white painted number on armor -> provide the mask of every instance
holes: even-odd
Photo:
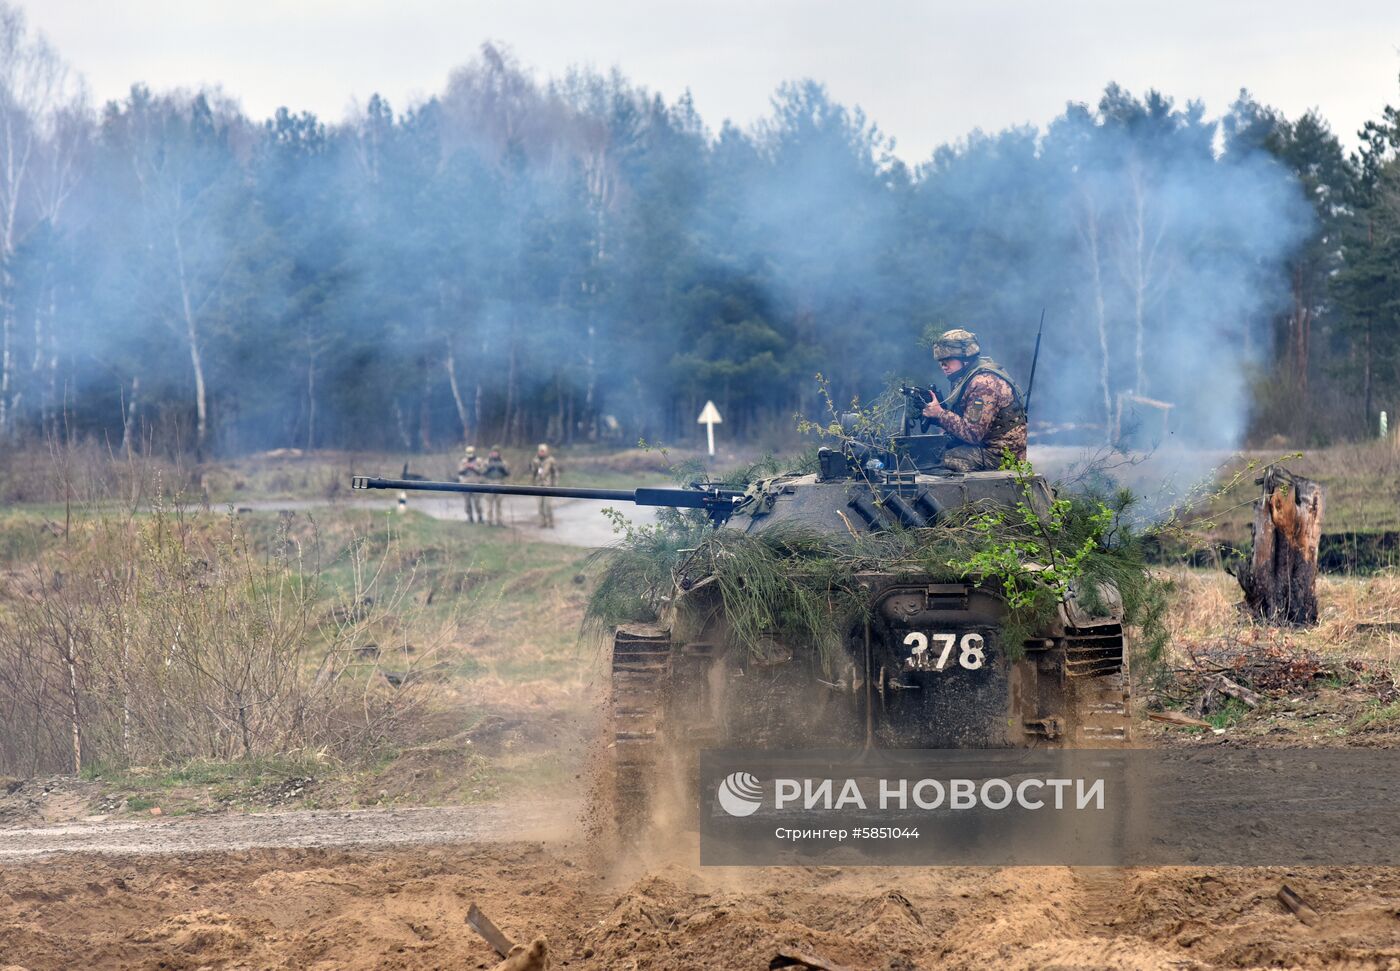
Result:
[[[915,631],[908,634],[904,640],[905,645],[914,645],[911,651],[911,657],[917,661],[921,661],[921,655],[927,650],[928,644],[928,640],[927,636],[920,632]]]
[[[933,640],[942,643],[942,650],[937,661],[936,670],[941,672],[945,669],[953,646],[956,641],[956,634],[933,634]]]
[[[959,662],[962,667],[969,670],[979,669],[985,661],[984,642],[981,634],[969,633],[963,636],[960,646],[961,650]]]
[[[967,670],[976,670],[982,667],[985,661],[985,645],[982,635],[972,632],[964,634],[959,642],[958,635],[951,633],[935,633],[930,636],[918,631],[908,633],[903,642],[907,646],[912,646],[906,668],[914,670],[932,670],[940,672],[945,670],[955,643],[959,646],[958,665]],[[930,639],[941,649],[936,661],[931,662],[928,651]]]

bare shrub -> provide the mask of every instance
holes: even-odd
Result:
[[[393,625],[410,584],[388,580],[388,551],[369,562],[364,542],[351,542],[349,580],[333,588],[323,571],[317,532],[308,543],[282,523],[269,551],[256,549],[238,517],[192,510],[157,494],[147,511],[86,510],[70,519],[65,540],[11,579],[8,599],[0,602],[0,772],[78,771],[93,765],[148,765],[191,758],[232,759],[315,749],[346,757],[376,746],[429,691],[427,679],[414,677],[433,651],[421,650],[390,678],[381,673],[373,638]]]
[[[14,447],[0,444],[0,503],[42,502],[90,506],[97,504],[116,504],[135,509],[150,501],[157,489],[198,492],[202,473],[187,467],[176,458],[161,458],[143,441],[146,452],[125,452],[92,440],[70,441],[51,438]]]

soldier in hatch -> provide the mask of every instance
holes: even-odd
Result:
[[[510,469],[501,454],[500,446],[493,446],[488,455],[486,466],[482,475],[487,484],[503,485],[510,476]],[[502,513],[503,497],[499,494],[492,494],[487,497],[488,504],[489,524],[495,526],[505,526]]]
[[[458,466],[456,475],[458,483],[480,484],[483,480],[485,468],[477,456],[474,446],[468,445]],[[476,493],[468,493],[464,495],[466,516],[468,521],[484,524],[486,521],[482,494]]]
[[[557,486],[559,479],[559,470],[555,459],[550,453],[547,444],[542,443],[538,445],[536,457],[532,460],[532,483],[537,486]],[[540,524],[542,528],[554,528],[551,500],[548,496],[539,496],[539,506]]]
[[[1027,421],[1023,395],[1008,373],[991,359],[982,355],[976,335],[962,328],[946,331],[933,345],[932,350],[951,386],[942,406],[934,399],[922,412],[924,416],[936,420],[956,443],[945,452],[942,464],[953,471],[962,472],[993,470],[999,468],[1006,453],[1021,461],[1026,459]]]

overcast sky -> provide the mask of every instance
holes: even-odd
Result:
[[[1316,106],[1350,146],[1357,128],[1387,103],[1400,104],[1400,0],[1258,0],[1110,0],[924,0],[691,0],[167,0],[32,0],[21,5],[69,63],[85,76],[97,100],[117,99],[137,80],[158,88],[219,84],[256,117],[285,104],[338,121],[353,100],[380,91],[398,108],[439,91],[453,67],[469,59],[484,40],[501,41],[542,78],[575,64],[620,68],[632,80],[672,98],[688,88],[712,129],[727,117],[745,125],[765,113],[772,90],[782,81],[811,76],[825,83],[839,101],[858,105],[897,141],[897,153],[912,162],[972,129],[1047,122],[1071,100],[1092,102],[1111,79],[1139,94],[1151,85],[1178,99],[1202,98],[1213,116],[1224,111],[1242,85],[1292,117]]]

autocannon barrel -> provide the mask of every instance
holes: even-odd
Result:
[[[591,499],[630,502],[640,505],[715,510],[718,506],[731,508],[743,496],[742,492],[717,488],[697,489],[673,488],[640,488],[633,490],[463,483],[409,479],[392,479],[364,476],[352,476],[352,490],[367,490],[428,491]]]

